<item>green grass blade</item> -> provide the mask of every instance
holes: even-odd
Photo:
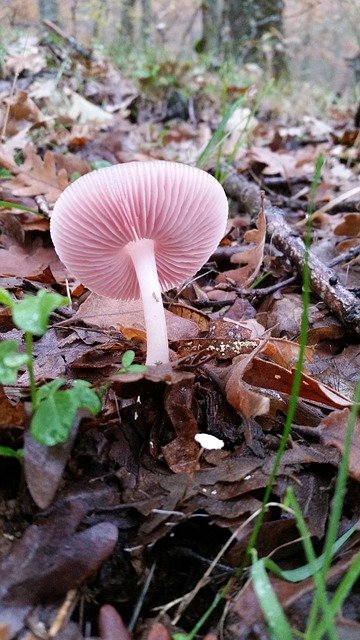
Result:
[[[326,623],[326,631],[330,640],[340,640],[333,622],[333,616],[329,604],[326,591],[326,582],[324,582],[321,572],[317,570],[316,560],[317,560],[308,529],[304,518],[292,487],[289,487],[287,493],[287,502],[294,512],[296,522],[302,541],[306,557],[311,568],[316,589],[315,593],[318,601],[324,613],[324,620]],[[311,635],[308,640],[313,640]],[[323,558],[323,563],[325,562],[325,558]]]
[[[241,96],[231,105],[227,109],[222,119],[205,148],[200,154],[196,163],[196,167],[202,168],[216,152],[230,134],[231,132],[226,131],[226,125],[230,118],[236,110],[236,109],[244,104],[244,96]]]
[[[324,554],[322,554],[316,558],[314,564],[308,563],[306,565],[290,570],[283,570],[274,562],[269,558],[265,559],[266,568],[271,571],[276,575],[289,582],[295,583],[300,582],[314,575],[314,572],[318,571],[322,568],[324,561]],[[359,527],[359,523],[357,522],[336,541],[332,549],[332,555],[335,555],[338,551]]]
[[[345,495],[351,446],[354,431],[359,410],[360,396],[360,379],[355,388],[354,400],[351,412],[349,418],[345,435],[343,453],[340,463],[335,488],[334,495],[324,547],[324,559],[321,571],[322,581],[326,584],[327,574],[331,565],[332,555],[332,549],[336,539],[339,524]],[[307,637],[312,640],[316,624],[319,607],[319,601],[318,594],[316,593],[309,616],[307,631]]]
[[[337,588],[333,597],[329,604],[331,611],[333,617],[340,609],[355,582],[357,581],[360,575],[360,554],[358,554],[355,559],[350,568],[345,574],[345,575],[341,582]],[[325,618],[323,618],[315,630],[311,640],[320,640],[326,632],[327,627]]]
[[[293,640],[293,636],[285,615],[272,586],[266,571],[264,559],[256,560],[256,552],[254,549],[252,553],[253,559],[253,563],[250,571],[253,587],[264,615],[268,624],[271,637],[274,640]]]
[[[18,203],[14,203],[6,201],[0,200],[0,207],[2,207],[8,209],[17,209],[22,211],[26,211],[34,214],[43,217],[43,214],[36,210],[25,206]]]

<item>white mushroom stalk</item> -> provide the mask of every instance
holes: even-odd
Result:
[[[126,249],[132,260],[137,277],[143,304],[147,341],[147,348],[146,365],[152,365],[169,362],[169,355],[167,331],[165,316],[156,264],[154,249],[154,241],[149,239],[140,239],[127,244]]]
[[[56,203],[51,219],[50,230],[55,249],[70,273],[76,276],[86,287],[100,295],[119,300],[142,299],[147,333],[147,365],[169,362],[167,331],[161,293],[181,284],[199,270],[216,248],[225,231],[228,208],[225,192],[217,180],[205,171],[175,162],[151,161],[119,164],[86,174],[67,187]]]

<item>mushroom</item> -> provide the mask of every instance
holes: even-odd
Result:
[[[91,290],[103,296],[125,300],[142,298],[147,336],[147,364],[168,363],[169,357],[167,331],[161,293],[181,284],[196,273],[216,248],[225,231],[228,208],[225,192],[217,180],[205,171],[179,163],[162,161],[124,163],[97,170],[83,176],[67,187],[56,202],[51,219],[50,231],[56,252],[69,271]]]

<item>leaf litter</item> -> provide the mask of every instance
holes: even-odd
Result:
[[[38,215],[1,205],[0,284],[17,299],[42,289],[71,296],[72,305],[54,311],[49,330],[34,342],[34,374],[37,385],[62,377],[69,383],[81,377],[102,391],[102,414],[78,413],[67,442],[49,448],[34,442],[29,433],[29,376],[21,366],[16,384],[6,384],[0,391],[0,446],[25,449],[25,488],[18,461],[2,457],[0,501],[0,637],[7,640],[59,628],[62,638],[83,638],[87,627],[94,638],[169,640],[174,631],[190,631],[234,570],[243,563],[252,525],[271,472],[286,416],[299,349],[298,341],[301,312],[301,270],[286,248],[273,244],[268,232],[267,203],[261,209],[259,186],[271,185],[271,203],[280,206],[294,233],[302,233],[316,157],[324,148],[330,159],[317,195],[312,251],[327,265],[338,256],[332,277],[338,278],[356,302],[359,257],[346,259],[348,250],[358,245],[358,210],[330,210],[336,187],[353,192],[357,173],[343,170],[331,136],[339,135],[335,124],[305,121],[295,128],[252,120],[249,153],[239,148],[223,184],[231,200],[232,214],[225,239],[197,278],[165,296],[172,365],[120,372],[123,354],[132,349],[135,365],[144,361],[145,339],[143,315],[139,304],[100,299],[68,275],[55,254],[48,233],[48,220],[54,202],[73,179],[104,163],[143,159],[197,160],[209,140],[216,114],[205,107],[195,123],[170,117],[165,137],[155,102],[144,118],[144,103],[139,102],[136,123],[129,107],[139,93],[109,62],[77,60],[76,79],[82,74],[83,84],[60,94],[67,75],[56,90],[44,71],[44,46],[34,41],[31,55],[10,55],[7,60],[9,78],[15,69],[37,74],[28,87],[0,97],[1,122],[6,136],[0,148],[1,200],[38,211]],[[358,339],[331,299],[322,302],[317,289],[311,293],[309,340],[293,429],[275,479],[270,506],[260,530],[257,546],[259,557],[271,556],[285,569],[305,564],[294,519],[280,510],[288,485],[292,485],[319,554],[323,541],[358,370]],[[268,638],[266,626],[252,586],[235,586],[225,623],[227,638]],[[311,579],[293,584],[271,575],[271,584],[295,627],[307,617],[313,584]],[[350,456],[349,479],[339,533],[359,519],[357,495],[360,476],[358,423]],[[329,575],[329,593],[360,550],[358,533],[337,554]],[[230,537],[234,538],[178,621],[170,604],[194,589]],[[337,627],[340,632],[357,637],[359,622],[354,610],[359,588],[355,587]],[[25,353],[24,335],[13,326],[7,309],[0,309],[0,340],[14,339]],[[207,434],[225,443],[222,449],[202,449],[197,435]],[[296,136],[319,137],[319,128],[328,142],[296,148]],[[217,612],[202,631],[207,640],[219,638]],[[347,139],[335,141],[348,154]]]

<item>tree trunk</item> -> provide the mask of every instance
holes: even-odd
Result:
[[[209,54],[213,56],[219,55],[219,48],[221,36],[220,11],[218,0],[202,0],[201,6],[202,18],[202,36],[201,40],[198,44],[198,50]]]
[[[142,11],[141,18],[141,30],[142,44],[148,45],[151,40],[151,23],[152,17],[151,4],[151,0],[141,0],[141,7]]]
[[[245,62],[254,62],[267,67],[271,74],[277,76],[287,69],[282,44],[284,0],[235,0],[224,0],[223,19],[228,36],[227,50],[232,56]]]
[[[38,7],[40,20],[46,20],[44,19],[50,20],[53,22],[57,22],[59,17],[58,8],[58,4],[57,0],[38,0]]]
[[[121,18],[121,33],[126,43],[130,45],[134,45],[135,37],[135,31],[134,24],[135,18],[134,13],[136,0],[123,0],[123,4]]]

